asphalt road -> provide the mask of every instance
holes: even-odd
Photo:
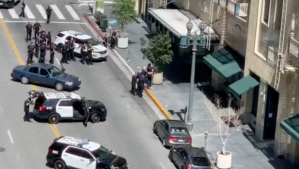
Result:
[[[125,157],[132,169],[173,169],[174,167],[167,158],[168,150],[164,149],[158,139],[153,135],[152,130],[154,112],[150,110],[142,100],[132,97],[129,92],[128,85],[129,81],[125,78],[123,74],[111,59],[104,63],[97,63],[92,66],[83,65],[78,62],[73,62],[69,65],[65,65],[66,72],[79,76],[83,83],[78,93],[88,98],[102,101],[107,106],[108,112],[107,121],[99,124],[90,124],[86,128],[80,123],[61,123],[57,125],[58,130],[55,135],[48,124],[35,122],[29,123],[23,123],[22,118],[23,101],[27,96],[27,92],[31,87],[10,81],[9,74],[11,70],[18,62],[10,44],[1,28],[0,32],[3,37],[0,42],[6,47],[2,50],[7,50],[5,57],[0,57],[0,70],[1,80],[0,87],[2,90],[0,97],[0,116],[5,117],[0,119],[1,133],[0,147],[7,147],[5,152],[0,152],[0,168],[14,168],[18,165],[25,169],[35,169],[47,168],[45,165],[45,156],[47,152],[47,148],[55,136],[60,135],[67,135],[90,139],[96,141],[113,150],[118,154]],[[6,25],[23,60],[26,60],[26,51],[27,45],[24,39],[24,28],[26,23],[18,23],[8,22]],[[59,31],[71,29],[91,34],[90,30],[83,24],[53,24],[41,26],[55,34]],[[11,143],[7,131],[9,130],[15,143]],[[39,90],[48,91],[53,90],[38,87]],[[13,159],[17,159],[17,163],[14,163]],[[2,108],[5,113],[1,113]],[[4,154],[6,158],[1,158]],[[60,55],[56,56],[60,59]],[[12,98],[14,102],[11,104]]]

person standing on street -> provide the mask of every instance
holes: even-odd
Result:
[[[52,42],[52,36],[50,31],[49,30],[46,36],[47,43],[46,41],[48,47],[49,46],[50,46]]]
[[[26,3],[25,5],[24,1],[22,1],[21,6],[21,13],[18,15],[21,17],[25,17],[24,11],[25,9]]]
[[[30,119],[29,114],[30,108],[30,104],[32,104],[32,101],[30,97],[29,98],[25,100],[24,105],[24,114],[25,112],[24,118],[23,116],[24,121],[31,122]]]
[[[74,40],[72,37],[69,42],[69,55],[71,60],[76,61],[75,57],[74,56],[74,46],[75,48]]]
[[[86,128],[87,126],[87,124],[89,120],[90,114],[89,110],[90,112],[89,107],[85,107],[84,110],[84,114],[85,112],[84,116],[84,120],[83,124]]]
[[[106,33],[103,39],[104,40],[104,44],[103,44],[107,49],[108,43],[108,38]]]
[[[35,49],[35,46],[33,42],[32,42],[28,45],[27,49],[28,53],[27,64],[28,65],[32,63],[33,63],[33,57]]]
[[[88,44],[87,51],[87,58],[86,63],[89,65],[93,65],[92,60],[92,55],[93,49],[91,45],[92,44]]]
[[[44,63],[45,61],[46,53],[47,45],[46,47],[46,43],[44,40],[40,45],[40,54],[39,63]]]
[[[154,73],[154,69],[151,64],[150,62],[147,67],[147,73],[148,87],[149,89],[152,85],[152,81]]]
[[[87,55],[87,45],[85,44],[83,44],[81,48],[80,54],[81,52],[81,58],[80,62],[83,64],[85,64]]]
[[[37,20],[36,22],[33,26],[34,32],[34,38],[37,39],[39,35],[39,33],[41,26],[39,22]]]
[[[138,85],[138,94],[141,98],[143,96],[143,92],[146,81],[144,74],[141,73],[139,78],[138,79],[138,83],[137,81]]]
[[[67,53],[66,45],[63,45],[61,51],[62,57],[60,63],[63,63],[68,64]]]
[[[27,23],[25,29],[26,27],[26,41],[27,43],[30,39],[31,41],[32,29],[32,24],[29,22]]]
[[[49,47],[50,54],[50,58],[49,62],[50,64],[54,64],[54,62],[55,48],[54,43],[51,43]]]
[[[50,23],[50,19],[52,11],[51,7],[49,5],[46,10],[47,19],[46,23],[49,24]]]
[[[135,75],[132,75],[131,84],[131,92],[134,96],[136,93],[136,89],[137,77],[137,73],[133,74]]]

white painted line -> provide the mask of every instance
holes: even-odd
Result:
[[[60,12],[59,8],[55,5],[50,5],[52,9],[60,20],[65,20],[65,18],[61,12]]]
[[[163,169],[167,169],[166,168],[160,161],[159,164]]]
[[[7,132],[9,136],[11,143],[14,143],[12,136],[9,130],[7,130]]]
[[[113,51],[117,56],[121,62],[125,65],[132,75],[136,73],[133,71],[133,70],[126,62],[120,55],[121,54],[117,54],[119,53],[114,49],[112,49]]]
[[[4,18],[2,12],[0,10],[0,19],[3,19]]]
[[[55,60],[59,66],[61,65],[59,60],[57,60],[59,59],[55,57]]]
[[[25,7],[25,13],[27,17],[27,18],[31,19],[35,19],[35,17],[27,5]]]
[[[46,16],[46,12],[42,5],[37,4],[36,6],[38,10],[44,19],[48,18]]]
[[[51,22],[50,21],[50,25],[52,23],[59,24],[80,24],[87,25],[87,23],[83,22],[69,22],[57,21],[53,21]],[[8,23],[23,23],[32,22],[32,20],[22,21],[16,21],[6,20],[3,22]],[[37,21],[40,23],[45,23],[45,21]]]
[[[18,15],[14,9],[8,9],[8,11],[13,19],[19,19],[19,16]]]
[[[80,18],[74,10],[70,5],[65,5],[65,7],[71,15],[75,20],[80,20]]]

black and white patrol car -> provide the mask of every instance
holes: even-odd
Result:
[[[29,91],[29,96],[34,99],[34,106],[33,113],[36,115],[37,119],[46,120],[51,124],[55,124],[62,120],[79,121],[84,120],[87,111],[89,111],[89,120],[94,123],[97,123],[101,121],[105,121],[107,114],[107,110],[105,106],[102,102],[93,100],[89,100],[73,92],[67,93],[57,92],[59,93],[47,93],[31,90],[33,91]]]
[[[47,158],[46,156],[48,166],[54,167],[54,169],[68,169],[72,168],[79,169],[128,169],[128,165],[126,159],[117,155],[112,151],[95,142],[85,139],[80,139],[72,137],[66,136],[61,136],[61,137],[54,139],[54,141],[49,148],[48,151]]]

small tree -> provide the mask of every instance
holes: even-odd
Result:
[[[126,24],[132,23],[137,16],[135,9],[135,0],[114,0],[114,4],[112,8],[111,14],[114,19],[116,19],[122,31],[124,32],[124,28]]]
[[[230,136],[240,127],[242,123],[240,119],[240,115],[244,112],[243,108],[238,109],[234,109],[234,111],[231,111],[231,106],[233,98],[230,94],[228,94],[227,103],[228,110],[226,113],[224,109],[223,110],[222,102],[222,98],[218,95],[214,95],[214,97],[215,105],[210,102],[209,103],[207,99],[205,102],[215,122],[218,133],[222,143],[222,148],[221,153],[225,155],[226,153],[227,155],[226,148],[227,142]]]
[[[146,58],[150,60],[154,64],[157,69],[158,72],[162,72],[165,65],[170,63],[172,61],[173,57],[173,52],[171,48],[172,47],[171,40],[169,34],[158,34],[148,41],[143,38],[140,38],[141,46],[141,51],[144,55],[144,58]]]

